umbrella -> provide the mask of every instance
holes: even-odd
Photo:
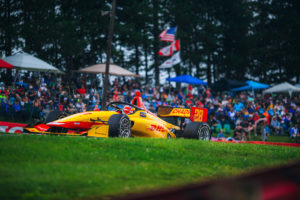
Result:
[[[234,88],[245,86],[246,84],[242,82],[234,80],[226,79],[227,78],[224,78],[220,79],[220,80],[216,82],[211,85],[212,90],[217,91],[226,91],[230,90]]]
[[[165,80],[175,82],[186,83],[194,85],[207,85],[207,83],[195,77],[188,75],[180,75],[182,76],[178,76],[173,78],[168,78]]]
[[[283,83],[276,85],[270,88],[263,91],[263,94],[270,93],[288,93],[291,97],[292,93],[300,93],[300,88],[296,87],[292,85],[287,82],[283,82]]]
[[[114,64],[110,64],[109,70],[109,74],[111,75],[122,76],[129,76],[138,77],[140,76],[127,70],[121,67]],[[100,73],[105,74],[106,63],[103,64],[98,64],[78,70],[78,72],[82,72],[89,73],[99,74]]]
[[[3,58],[3,60],[10,63],[17,68],[24,69],[24,70],[37,71],[54,72],[63,73],[55,67],[42,60],[27,53],[23,52]]]
[[[236,91],[249,90],[253,90],[264,89],[269,87],[269,85],[253,81],[246,81],[246,84],[248,85],[241,87],[232,89],[231,91]]]
[[[10,64],[1,59],[0,60],[0,68],[5,68],[12,69],[13,67],[14,66]]]

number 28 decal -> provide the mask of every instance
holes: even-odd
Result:
[[[192,107],[191,109],[191,113],[190,117],[191,121],[206,122],[207,120],[207,110],[206,108],[202,108]]]

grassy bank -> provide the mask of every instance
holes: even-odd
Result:
[[[217,143],[183,139],[166,140],[160,139],[140,139],[132,138],[128,139],[112,138],[104,139],[96,138],[53,136],[24,135],[0,134],[0,199],[77,199],[90,197],[112,195],[182,184],[212,178],[228,176],[268,166],[276,165],[300,158],[299,148],[262,145]]]

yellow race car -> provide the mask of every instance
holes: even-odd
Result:
[[[61,111],[55,111],[49,114],[45,122],[46,123],[30,125],[24,128],[25,132],[30,133],[55,134],[60,135],[82,135],[94,137],[141,137],[164,138],[174,138],[178,137],[191,138],[205,140],[210,140],[211,134],[210,127],[204,122],[203,117],[205,114],[205,109],[199,108],[185,109],[187,108],[158,107],[158,115],[156,115],[147,110],[130,103],[120,102],[112,102],[108,104],[106,111],[89,111],[66,116]],[[188,121],[187,118],[191,118],[191,122]]]

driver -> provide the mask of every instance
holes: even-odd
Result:
[[[146,110],[147,110],[144,104],[143,104],[141,95],[140,91],[137,90],[135,93],[135,97],[132,99],[131,104],[138,106],[138,107],[143,109]]]

